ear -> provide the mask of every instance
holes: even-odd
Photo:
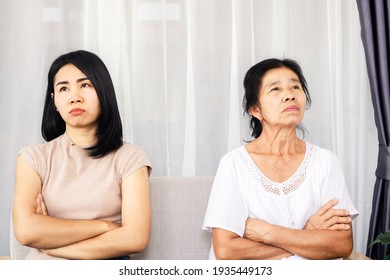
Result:
[[[250,115],[254,117],[260,121],[262,121],[263,118],[261,112],[259,105],[256,105],[252,106],[249,110]]]
[[[54,93],[50,93],[52,94],[50,95],[54,105],[56,109],[57,112],[58,110],[55,104]]]

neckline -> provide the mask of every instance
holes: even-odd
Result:
[[[67,134],[66,130],[63,135],[67,145],[69,145],[71,147],[76,147],[80,149],[83,149],[84,150],[89,148],[93,146],[94,145],[83,146],[75,144],[68,134]]]
[[[245,145],[241,147],[242,154],[245,161],[250,172],[255,178],[259,182],[260,182],[267,191],[277,194],[281,194],[281,192],[287,194],[296,189],[300,186],[306,176],[307,169],[309,163],[312,156],[313,145],[305,141],[306,146],[305,149],[305,155],[297,170],[286,180],[282,182],[277,182],[273,181],[263,174],[263,173],[257,166],[250,155],[245,146]]]

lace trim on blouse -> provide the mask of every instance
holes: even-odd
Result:
[[[287,180],[283,182],[279,183],[272,181],[263,174],[256,165],[243,145],[242,149],[240,154],[239,152],[241,158],[245,164],[246,167],[251,176],[256,180],[258,184],[266,190],[266,191],[276,195],[287,195],[296,190],[300,187],[305,180],[308,172],[312,164],[314,157],[315,150],[313,145],[306,143],[306,151],[305,156],[303,161],[296,172]]]

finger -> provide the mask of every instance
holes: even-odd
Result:
[[[326,221],[334,217],[349,217],[349,211],[345,209],[329,209],[327,212],[322,215],[323,220]]]
[[[322,206],[321,206],[317,212],[319,215],[323,215],[325,213],[329,210],[336,205],[337,205],[338,201],[338,199],[336,198],[334,198],[330,200]]]
[[[36,200],[36,206],[35,213],[37,214],[41,214],[42,212],[41,206],[41,202],[39,196],[39,195],[37,196],[35,202]]]
[[[48,215],[46,206],[44,202],[41,202],[41,206],[43,215]]]
[[[350,228],[350,224],[346,224],[342,223],[343,224],[335,224],[330,227],[329,228],[329,229],[334,230],[349,230]]]
[[[351,223],[351,218],[348,216],[334,216],[325,223],[327,228],[331,228],[333,225],[342,224],[347,224]]]
[[[42,194],[40,193],[39,195],[40,203],[42,211],[43,216],[44,215],[47,215],[47,209],[44,201],[43,198]]]

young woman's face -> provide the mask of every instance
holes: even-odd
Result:
[[[268,70],[262,80],[261,87],[258,94],[259,104],[252,108],[252,115],[262,120],[262,123],[272,126],[297,126],[303,119],[306,106],[306,97],[298,77],[293,71],[285,67]]]
[[[73,65],[71,64],[67,64],[58,71],[54,78],[54,100],[57,110],[65,122],[67,127],[78,128],[96,129],[98,124],[98,120],[100,113],[100,103],[97,94],[93,85],[86,75]]]

